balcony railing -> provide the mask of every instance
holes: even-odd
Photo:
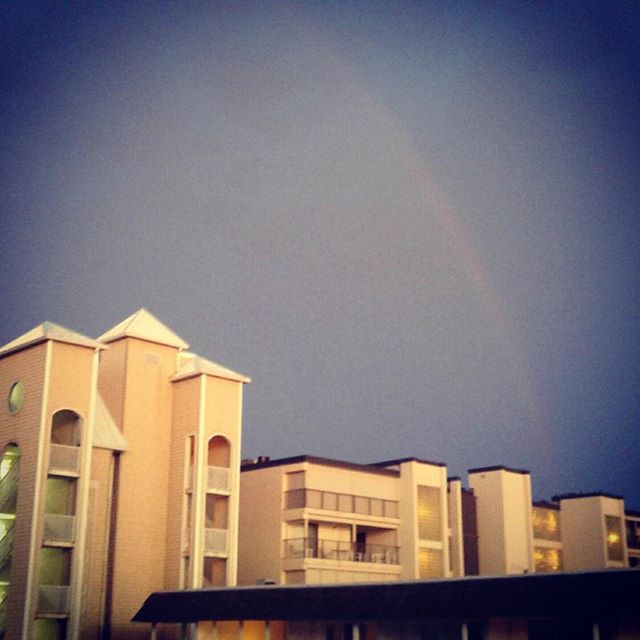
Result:
[[[640,550],[640,534],[633,532],[634,533],[627,532],[627,546],[629,549]]]
[[[77,474],[80,469],[80,448],[76,446],[63,445],[51,443],[50,448],[50,460],[49,467],[50,471],[54,471]]]
[[[302,508],[313,508],[372,516],[394,518],[398,518],[398,502],[394,501],[348,494],[337,493],[304,488],[285,491],[285,508],[289,509]]]
[[[39,613],[65,613],[69,612],[70,587],[65,585],[40,585],[38,595],[38,602],[37,609]]]
[[[228,551],[228,531],[224,529],[205,528],[204,550],[205,554],[209,553],[216,554],[226,554]]]
[[[212,492],[221,491],[227,492],[231,490],[231,482],[230,469],[225,467],[220,467],[210,465],[206,467],[207,472],[206,477],[206,491]],[[187,490],[193,490],[193,466],[190,465],[186,485]]]
[[[207,491],[230,491],[230,470],[229,468],[213,466],[207,466]]]
[[[310,558],[358,562],[366,562],[386,564],[399,564],[399,547],[379,544],[368,544],[306,538],[284,539],[284,557],[288,559],[299,558]]]
[[[43,538],[50,542],[54,542],[73,543],[75,539],[75,525],[76,519],[74,515],[52,514],[44,513],[44,527]]]

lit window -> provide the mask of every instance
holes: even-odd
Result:
[[[562,551],[560,549],[541,547],[534,547],[534,556],[535,572],[550,572],[561,571],[563,567]]]
[[[605,521],[606,539],[608,559],[614,561],[623,561],[622,531],[621,524],[621,519],[615,516],[605,515]]]
[[[440,489],[435,487],[418,486],[418,502],[417,506],[418,514],[418,536],[420,540],[442,541],[441,503]]]
[[[443,573],[442,568],[442,551],[435,549],[420,548],[418,557],[419,565],[419,578],[429,578],[442,577]]]

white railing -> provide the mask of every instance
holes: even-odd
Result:
[[[73,542],[75,538],[75,516],[71,515],[53,514],[44,513],[44,529],[43,538],[48,541],[63,542]]]
[[[225,467],[211,466],[211,465],[207,467],[207,491],[214,491],[219,490],[226,491],[230,491],[230,469]]]
[[[206,528],[205,530],[204,553],[211,553],[226,554],[228,547],[228,531],[224,529],[218,529]]]
[[[63,445],[51,443],[50,448],[50,458],[49,469],[53,471],[59,471],[71,473],[79,473],[80,467],[80,448],[76,446]]]
[[[41,613],[65,613],[69,612],[70,587],[59,585],[40,585],[38,595],[38,603],[37,610]]]

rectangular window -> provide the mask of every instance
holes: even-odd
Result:
[[[303,489],[305,485],[305,471],[299,471],[297,472],[291,472],[286,474],[286,488],[289,490],[299,489]]]
[[[622,533],[621,521],[620,517],[605,515],[605,521],[607,552],[608,559],[612,561],[623,561],[623,556]]]
[[[533,507],[532,515],[533,531],[533,537],[538,539],[556,541],[561,540],[560,519],[560,512],[552,509],[541,507]]]
[[[303,508],[305,505],[305,489],[296,489],[285,492],[285,508],[290,509]]]
[[[562,550],[558,549],[542,547],[534,547],[534,556],[535,572],[551,572],[563,570]]]
[[[441,577],[443,576],[442,563],[442,550],[421,548],[419,550],[419,578],[430,578]]]
[[[418,486],[418,502],[417,506],[418,516],[418,536],[420,540],[442,541],[442,524],[441,493],[439,488],[423,486]]]

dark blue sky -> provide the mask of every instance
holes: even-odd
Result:
[[[640,15],[635,2],[499,2],[97,3],[31,3],[5,2],[0,20],[0,212],[2,225],[0,339],[1,344],[47,319],[94,337],[144,305],[202,354],[253,377],[245,395],[244,454],[281,456],[306,453],[364,462],[410,455],[447,462],[453,475],[481,465],[503,464],[532,470],[536,498],[559,492],[601,490],[625,495],[629,506],[640,509],[640,312]]]

